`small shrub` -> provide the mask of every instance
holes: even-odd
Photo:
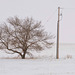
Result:
[[[72,55],[67,55],[67,58],[70,59],[72,58]]]

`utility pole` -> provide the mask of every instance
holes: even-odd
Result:
[[[57,46],[56,55],[56,59],[59,59],[59,27],[60,15],[60,7],[58,7],[58,16],[57,27]]]

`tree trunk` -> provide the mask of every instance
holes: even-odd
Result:
[[[26,51],[25,51],[22,56],[22,59],[25,59]]]
[[[22,59],[25,59],[25,52],[22,56]]]

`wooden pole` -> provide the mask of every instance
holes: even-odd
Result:
[[[58,17],[57,28],[57,46],[56,55],[56,59],[59,59],[59,27],[60,15],[60,7],[58,7]]]

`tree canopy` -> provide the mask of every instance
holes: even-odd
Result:
[[[48,34],[45,30],[41,24],[41,22],[36,21],[31,18],[20,19],[17,17],[12,17],[7,19],[7,23],[5,23],[1,24],[0,31],[0,47],[3,48],[12,53],[17,53],[22,57],[20,58],[25,59],[25,55],[27,54],[29,55],[33,55],[29,52],[33,50],[37,51],[41,51],[46,49],[44,48],[51,48],[53,44],[52,39],[55,37],[51,34]]]

